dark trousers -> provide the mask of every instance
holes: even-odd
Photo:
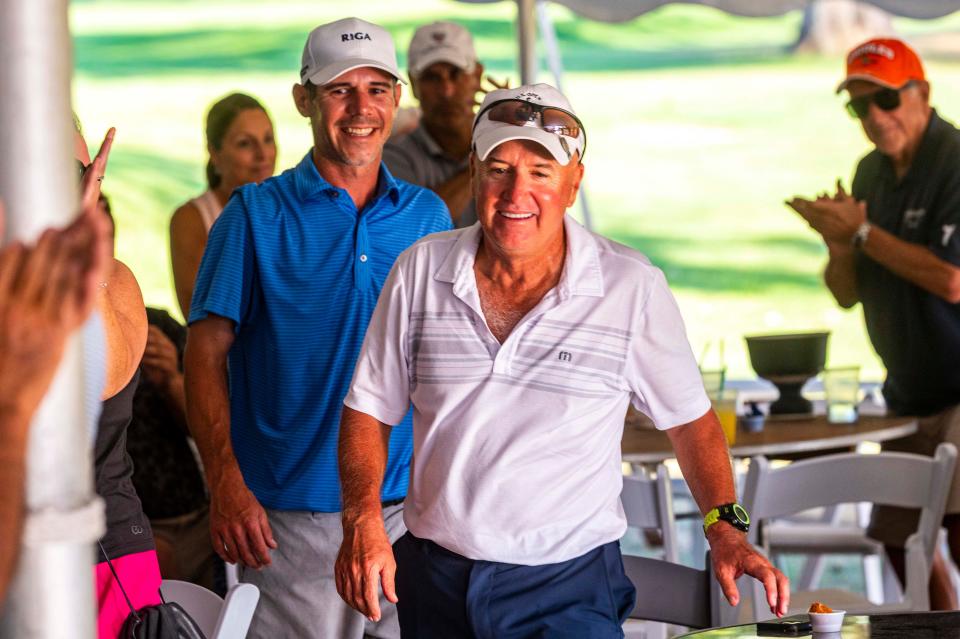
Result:
[[[410,639],[618,639],[623,637],[622,625],[635,603],[636,591],[624,572],[618,541],[608,543],[564,563],[530,566],[471,560],[407,532],[394,545],[397,568],[398,612],[402,638]]]

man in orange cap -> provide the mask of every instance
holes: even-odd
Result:
[[[949,441],[960,447],[960,236],[955,231],[960,220],[960,132],[929,106],[930,89],[919,56],[906,44],[896,39],[875,39],[855,47],[847,57],[846,76],[836,90],[849,92],[848,112],[858,120],[875,149],[859,161],[849,195],[838,181],[836,194],[811,200],[797,197],[788,202],[823,238],[830,254],[823,278],[837,301],[845,309],[861,303],[869,337],[888,371],[883,390],[890,412],[920,417],[916,435],[884,445],[884,449],[931,455],[939,442]],[[918,512],[894,508],[876,508],[869,534],[885,544],[892,562],[903,579],[904,539],[917,528]],[[944,517],[954,561],[960,560],[960,491],[956,474]],[[953,589],[942,561],[936,558],[931,579],[931,603],[934,608],[955,608]]]

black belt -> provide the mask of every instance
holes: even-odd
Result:
[[[382,507],[385,508],[402,504],[406,498],[398,498],[396,499],[386,500],[381,502]]]

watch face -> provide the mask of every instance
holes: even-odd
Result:
[[[749,516],[744,508],[739,504],[733,504],[732,510],[737,519],[741,522],[745,524],[749,525],[750,521]]]

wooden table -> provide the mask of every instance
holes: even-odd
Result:
[[[840,633],[803,635],[817,639],[960,639],[960,612],[921,612],[869,615],[846,615]],[[681,636],[690,639],[753,639],[758,637],[754,623],[745,625],[694,632]]]
[[[762,431],[751,433],[739,430],[730,452],[734,457],[743,458],[758,455],[774,456],[780,454],[799,453],[854,446],[864,441],[881,442],[906,436],[916,432],[918,422],[912,417],[890,417],[862,416],[855,424],[829,424],[824,416],[815,416],[807,419],[788,419],[768,418]],[[658,463],[675,455],[666,432],[641,427],[632,419],[628,418],[625,424],[621,447],[624,461],[632,463]]]

